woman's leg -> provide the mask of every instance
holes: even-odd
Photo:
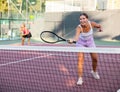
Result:
[[[96,72],[98,60],[98,56],[97,53],[90,53],[92,61],[92,67],[94,72]]]
[[[28,45],[30,45],[30,38],[28,38]]]
[[[28,40],[28,45],[30,45],[30,40],[32,36],[30,32],[29,33],[27,36]]]
[[[77,82],[77,85],[82,85],[83,81],[82,78],[83,72],[83,68],[84,58],[84,54],[79,52],[78,55],[78,74],[79,78]]]
[[[83,68],[84,58],[84,54],[79,52],[78,55],[78,76],[81,77],[82,77],[83,72]]]
[[[95,53],[90,53],[92,60],[92,66],[93,70],[91,72],[94,78],[96,79],[100,79],[100,77],[97,72],[97,67],[98,59],[98,55]]]
[[[22,38],[21,45],[24,45],[25,38],[23,36]]]

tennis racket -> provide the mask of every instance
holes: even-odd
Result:
[[[59,36],[53,32],[49,31],[43,31],[42,33],[41,31],[40,37],[42,40],[43,41],[47,43],[52,43],[53,44],[59,42],[65,41],[69,43],[70,43],[70,40],[67,40]],[[73,43],[76,43],[74,40]]]

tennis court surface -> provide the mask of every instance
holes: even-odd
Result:
[[[120,48],[80,48],[72,47],[66,46],[68,47],[58,46],[7,46],[1,45],[0,48],[0,92],[116,92],[119,88],[120,90]],[[78,55],[77,57],[78,52],[84,52],[85,54],[85,58],[83,76],[83,80],[84,82],[82,86],[77,86],[76,83],[78,79],[77,68]],[[91,74],[92,66],[92,62],[89,53],[98,53],[99,58],[98,69],[98,71],[100,76],[99,80],[94,79]]]

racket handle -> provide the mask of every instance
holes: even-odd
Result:
[[[73,43],[76,43],[76,41],[73,41]]]
[[[76,43],[76,41],[69,42],[71,41],[69,40],[66,41],[71,44],[74,43]]]

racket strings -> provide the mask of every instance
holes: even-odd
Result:
[[[41,36],[42,39],[47,42],[55,42],[59,40],[59,39],[55,34],[49,33],[45,32],[47,33],[42,33]]]

